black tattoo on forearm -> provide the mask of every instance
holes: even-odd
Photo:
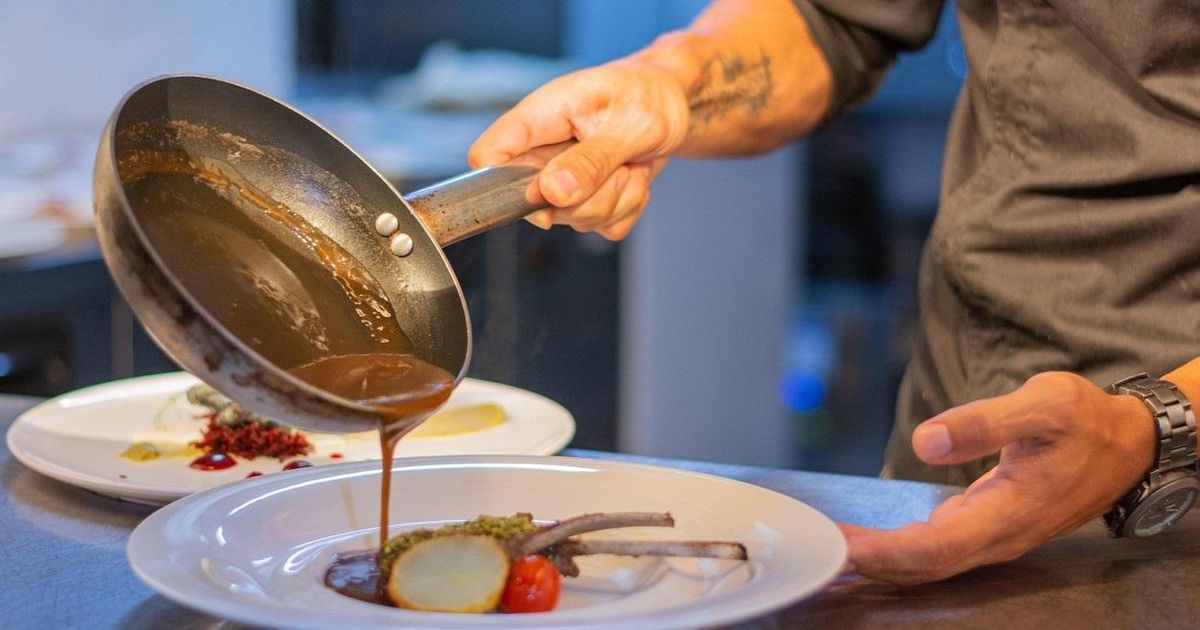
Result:
[[[771,74],[771,59],[761,50],[759,60],[746,62],[742,57],[718,54],[705,63],[698,78],[689,89],[688,100],[691,112],[690,129],[704,128],[712,121],[738,108],[743,108],[753,115],[764,109],[768,104],[772,95],[774,86]]]

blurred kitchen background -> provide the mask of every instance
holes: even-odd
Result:
[[[555,399],[570,409],[579,424],[573,447],[872,475],[878,472],[912,328],[917,260],[936,208],[943,134],[965,67],[950,6],[934,41],[922,52],[904,56],[881,91],[864,107],[800,143],[754,160],[673,162],[655,184],[652,204],[631,238],[617,245],[561,227],[545,232],[522,222],[452,246],[447,252],[466,292],[477,337],[471,375],[524,387]],[[116,378],[176,369],[149,341],[112,285],[91,235],[91,163],[99,131],[122,94],[144,78],[171,72],[199,72],[238,80],[282,97],[329,126],[405,192],[465,170],[465,149],[499,112],[551,76],[623,55],[688,22],[706,3],[696,0],[223,0],[198,3],[179,0],[6,0],[0,31],[0,392],[47,396]]]

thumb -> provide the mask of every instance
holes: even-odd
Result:
[[[592,196],[619,167],[639,156],[628,149],[626,143],[614,137],[602,135],[594,135],[567,149],[547,163],[538,178],[540,190],[547,201],[557,207],[567,207],[577,205]]]
[[[1025,387],[1004,396],[972,402],[946,411],[918,426],[912,436],[913,447],[920,460],[930,464],[947,465],[968,462],[995,453],[1007,445],[1021,440],[1050,437],[1045,417],[1040,411],[1044,404]]]

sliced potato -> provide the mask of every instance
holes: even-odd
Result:
[[[410,433],[408,437],[437,437],[466,434],[484,430],[500,425],[506,421],[507,416],[503,408],[493,402],[452,408],[437,412]]]
[[[399,556],[393,564],[388,584],[388,597],[399,607],[429,611],[475,613],[495,610],[506,584],[509,568],[509,559],[503,548],[492,537],[472,535],[448,535],[430,539],[416,544]]]

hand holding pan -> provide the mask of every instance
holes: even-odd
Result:
[[[313,386],[289,373],[290,369],[328,356],[382,351],[396,345],[461,380],[471,353],[470,321],[461,288],[440,247],[547,207],[531,182],[543,164],[568,145],[544,147],[504,165],[469,172],[404,197],[341,140],[309,118],[272,97],[229,81],[199,76],[167,76],[141,84],[124,97],[106,127],[96,159],[94,182],[97,232],[103,255],[119,288],[157,345],[181,366],[256,413],[309,430],[339,433],[375,429],[379,417],[374,409]]]

